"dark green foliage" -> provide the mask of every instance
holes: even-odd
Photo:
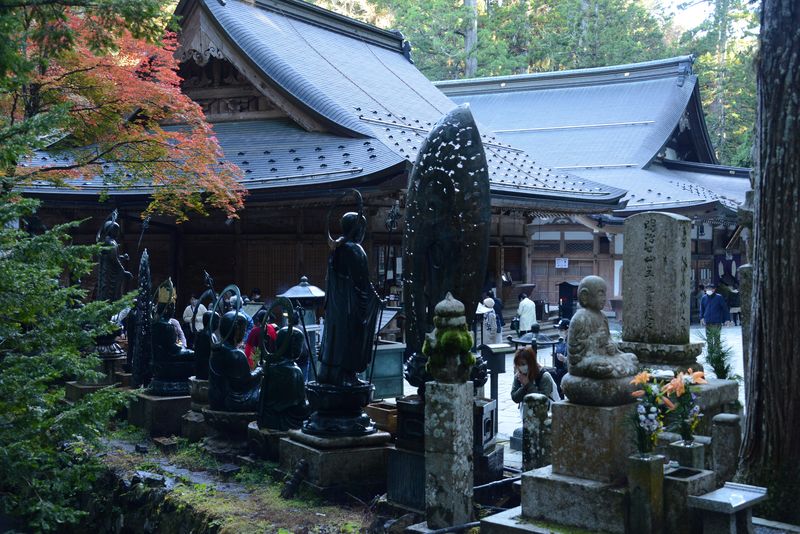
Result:
[[[716,377],[720,379],[735,379],[740,378],[733,374],[733,369],[731,363],[732,355],[732,351],[731,347],[724,345],[721,340],[721,327],[712,327],[706,327],[707,336],[705,336],[706,348],[706,362],[712,369]]]
[[[98,359],[88,353],[92,348],[94,335],[108,329],[113,307],[106,303],[92,303],[79,307],[86,291],[63,281],[85,275],[92,267],[91,257],[98,247],[71,245],[67,232],[75,223],[62,225],[35,237],[12,227],[20,218],[34,213],[37,202],[4,194],[0,198],[0,488],[2,512],[20,517],[33,531],[51,531],[76,521],[84,514],[77,509],[81,493],[89,490],[100,471],[94,455],[94,447],[107,422],[125,400],[122,394],[112,390],[102,390],[73,405],[64,402],[64,383],[68,378],[95,378]]]

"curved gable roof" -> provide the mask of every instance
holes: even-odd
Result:
[[[436,82],[437,86],[457,102],[469,102],[478,118],[504,140],[524,149],[539,159],[562,169],[617,167],[646,167],[668,141],[692,101],[698,99],[697,80],[691,69],[692,56],[682,56],[668,59],[627,65],[523,75]],[[701,113],[700,122],[693,126],[706,131]],[[698,100],[690,110],[694,114],[700,109]],[[699,140],[707,142],[707,135]]]

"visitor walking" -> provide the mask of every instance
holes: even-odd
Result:
[[[529,299],[527,294],[523,292],[519,296],[519,305],[518,309],[519,323],[519,334],[522,335],[531,331],[537,323],[535,303]]]
[[[502,301],[498,297],[497,298],[491,290],[487,294],[487,298],[492,298],[494,302],[493,308],[495,313],[496,327],[496,331],[495,333],[496,339],[491,342],[495,343],[502,343],[502,334],[503,328],[505,324],[503,316],[503,309],[504,307]]]
[[[183,311],[182,320],[185,326],[187,334],[188,348],[194,348],[195,334],[203,330],[203,316],[207,310],[203,304],[199,303],[196,295],[192,294],[190,298],[190,302]],[[194,328],[192,328],[192,319],[194,316]],[[196,315],[195,312],[195,306],[196,308]]]
[[[706,343],[711,344],[720,343],[721,328],[723,324],[728,325],[730,322],[729,308],[723,296],[716,293],[716,286],[713,284],[707,284],[705,290],[705,295],[702,296],[700,308],[701,325],[705,326],[706,332]]]
[[[479,341],[478,339],[479,344],[492,344],[496,342],[497,330],[497,325],[496,314],[494,310],[494,300],[488,296],[483,302],[484,310],[481,334]]]

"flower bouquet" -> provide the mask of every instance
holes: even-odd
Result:
[[[691,368],[685,373],[681,372],[661,389],[665,403],[669,409],[667,416],[667,428],[679,433],[684,443],[689,444],[694,441],[693,433],[703,415],[700,411],[700,407],[696,403],[697,395],[695,386],[706,383],[703,371],[693,372]]]
[[[644,457],[653,452],[658,435],[663,431],[664,411],[664,398],[660,384],[652,380],[649,372],[645,371],[636,376],[631,383],[642,387],[632,393],[637,400],[637,406],[631,420],[635,437],[637,450],[640,456]]]

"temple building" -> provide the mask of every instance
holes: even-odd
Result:
[[[364,245],[371,260],[377,285],[384,293],[396,295],[402,275],[401,244],[404,191],[420,145],[436,121],[457,104],[469,102],[478,122],[489,166],[493,211],[487,287],[505,288],[507,300],[519,284],[537,283],[540,298],[552,302],[555,282],[598,272],[618,296],[623,242],[620,223],[626,215],[644,210],[670,210],[692,217],[698,229],[696,265],[699,280],[710,278],[719,246],[731,232],[737,206],[748,187],[747,170],[718,166],[706,132],[690,57],[602,69],[438,83],[438,88],[414,66],[410,46],[400,33],[380,29],[297,0],[182,0],[177,7],[180,23],[178,56],[183,91],[202,106],[227,159],[240,167],[248,194],[240,219],[227,220],[219,213],[178,224],[166,217],[153,217],[144,233],[140,216],[147,203],[151,185],[123,189],[104,183],[104,176],[85,176],[68,189],[38,182],[25,191],[45,201],[40,216],[44,225],[91,217],[75,234],[76,242],[94,242],[96,230],[111,210],[118,209],[124,234],[121,243],[134,273],[142,248],[149,250],[154,281],[171,276],[179,293],[179,307],[203,287],[203,270],[212,274],[219,288],[234,282],[246,293],[256,286],[268,298],[294,285],[306,274],[312,284],[323,286],[328,253],[326,229],[338,233],[338,216],[352,205],[351,187],[362,191],[370,227]],[[555,258],[568,258],[567,269],[555,269]]]
[[[373,263],[379,287],[397,286],[402,272],[400,259],[401,229],[391,230],[386,217],[397,202],[402,209],[403,193],[420,144],[437,120],[456,105],[415,68],[403,35],[358,22],[298,0],[183,0],[176,9],[181,21],[178,55],[184,91],[202,106],[227,159],[242,168],[249,195],[239,220],[227,221],[221,216],[197,217],[180,226],[165,218],[153,218],[140,243],[140,214],[146,205],[149,186],[125,189],[104,185],[103,176],[86,176],[70,190],[36,183],[27,192],[45,200],[44,223],[93,216],[76,236],[76,241],[93,241],[95,232],[111,208],[118,208],[125,236],[122,242],[135,267],[140,249],[149,248],[154,281],[170,275],[178,288],[180,301],[202,289],[203,269],[212,274],[219,287],[235,282],[245,291],[258,286],[264,295],[270,296],[296,284],[303,274],[313,283],[323,286],[327,255],[326,226],[330,217],[332,234],[337,232],[340,198],[354,186],[362,192],[371,227],[364,245]],[[493,273],[486,286],[496,285],[500,272],[511,269],[522,276],[528,263],[526,226],[535,218],[610,212],[620,208],[624,190],[597,184],[568,172],[540,167],[526,151],[498,139],[486,128],[481,135],[490,167],[495,242],[515,245],[503,269],[497,259],[505,256],[492,249]],[[102,191],[108,191],[108,200],[98,204]]]
[[[741,256],[736,211],[750,188],[749,169],[719,165],[707,131],[701,106],[699,78],[692,71],[692,56],[680,57],[634,64],[546,73],[436,82],[438,87],[457,103],[469,103],[477,119],[491,129],[500,140],[523,149],[558,172],[569,172],[608,186],[626,190],[625,205],[609,215],[554,217],[537,217],[528,227],[530,261],[526,280],[538,284],[537,298],[557,303],[557,283],[576,280],[591,273],[607,278],[611,292],[618,301],[622,294],[621,281],[624,217],[644,211],[665,211],[688,216],[693,222],[692,275],[695,285],[736,277],[736,267],[747,260]]]

